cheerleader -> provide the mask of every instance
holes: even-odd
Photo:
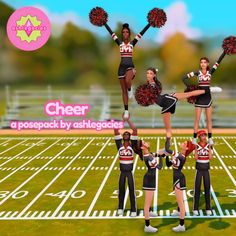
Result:
[[[201,188],[201,181],[203,177],[204,185],[204,192],[206,208],[206,214],[211,216],[212,212],[211,207],[210,186],[210,176],[209,172],[210,166],[210,161],[212,158],[212,150],[208,142],[207,141],[207,134],[204,130],[200,130],[197,134],[199,141],[195,148],[196,170],[195,182],[194,187],[194,199],[193,214],[195,215],[199,215],[198,206],[199,208],[199,203]]]
[[[155,68],[152,67],[148,68],[146,73],[147,83],[154,89],[153,91],[159,90],[156,97],[155,95],[153,98],[154,98],[154,102],[162,108],[161,115],[162,113],[164,125],[166,130],[166,137],[165,148],[166,152],[171,153],[170,146],[170,140],[172,135],[171,122],[171,115],[175,113],[176,105],[177,101],[180,100],[188,98],[188,97],[200,95],[205,93],[204,89],[200,90],[196,90],[191,92],[185,93],[160,94],[162,89],[161,86],[162,88],[160,81],[158,81],[157,76],[157,71]],[[144,105],[140,103],[140,98],[142,99],[139,95],[139,88],[137,88],[136,93],[136,99],[139,104]],[[149,100],[152,100],[151,96],[149,96]],[[153,103],[153,101],[150,101],[149,105]]]
[[[142,188],[145,192],[145,198],[144,211],[145,221],[144,232],[154,233],[158,231],[158,229],[151,226],[150,223],[150,216],[158,216],[153,214],[150,210],[154,192],[156,189],[156,169],[161,169],[162,167],[162,157],[166,155],[161,150],[157,153],[150,153],[149,150],[150,147],[148,143],[142,140],[139,140],[137,146],[138,153],[141,153],[141,157],[143,155],[144,160],[147,167],[147,171],[143,179],[143,188]],[[159,163],[158,165],[157,156],[159,159]]]
[[[119,192],[118,197],[119,201],[118,208],[118,215],[123,215],[124,207],[125,190],[126,180],[127,177],[128,182],[131,209],[131,217],[136,217],[137,213],[136,199],[135,192],[134,179],[132,171],[133,171],[134,152],[137,148],[137,143],[138,137],[137,130],[133,123],[128,119],[123,118],[125,122],[126,120],[132,130],[132,133],[125,131],[121,137],[121,135],[119,131],[120,130],[114,129],[115,141],[118,151],[120,165],[119,188]],[[139,157],[142,159],[142,156]]]
[[[158,28],[163,27],[167,19],[166,13],[161,9],[157,8],[153,8],[153,9],[149,11],[147,17],[148,23],[138,35],[130,42],[130,34],[131,34],[129,26],[127,23],[123,24],[121,32],[122,36],[122,41],[117,36],[111,29],[107,23],[108,19],[108,14],[103,8],[99,7],[95,7],[90,11],[89,16],[90,21],[93,25],[101,27],[101,26],[105,26],[105,27],[111,35],[114,41],[116,42],[120,49],[121,59],[120,65],[118,71],[118,77],[120,81],[125,112],[124,113],[124,118],[129,118],[128,105],[128,97],[132,97],[132,81],[135,75],[135,70],[132,58],[133,50],[134,47],[138,41],[149,28],[150,27],[154,27]]]
[[[130,32],[129,24],[125,23],[126,24],[123,24],[121,32],[122,36],[122,40],[121,41],[106,23],[105,27],[111,35],[113,40],[114,40],[119,47],[121,58],[121,59],[118,71],[118,77],[122,91],[122,94],[124,106],[124,118],[128,118],[129,117],[128,106],[128,98],[132,98],[133,94],[132,89],[132,81],[135,76],[136,71],[133,62],[133,49],[136,44],[138,41],[140,39],[150,26],[151,25],[147,25],[131,42],[130,40],[131,30]]]
[[[196,76],[198,77],[198,83],[199,89],[207,91],[205,93],[198,96],[197,97],[195,103],[195,118],[194,125],[193,144],[197,144],[196,140],[197,138],[197,133],[199,125],[200,118],[202,111],[202,109],[205,109],[206,118],[208,134],[208,142],[211,147],[214,143],[212,139],[212,101],[211,92],[221,92],[221,89],[216,87],[214,91],[210,90],[211,77],[212,75],[218,67],[221,61],[222,61],[226,54],[227,53],[223,52],[217,61],[213,66],[214,67],[210,68],[209,63],[209,59],[206,57],[202,57],[200,60],[200,70],[196,72],[191,72],[186,75],[183,79],[183,81],[187,87],[189,85],[189,81],[188,80],[193,77]]]
[[[185,163],[186,159],[187,156],[195,149],[195,145],[193,145],[191,141],[186,141],[180,144],[181,152],[176,154],[173,150],[171,154],[172,156],[171,160],[167,155],[166,158],[166,164],[168,167],[172,166],[173,170],[173,188],[175,192],[176,198],[178,205],[179,215],[180,217],[178,226],[171,228],[175,232],[180,232],[185,231],[184,219],[185,217],[185,209],[183,196],[183,192],[186,188],[186,180],[184,174],[182,173],[182,169]]]

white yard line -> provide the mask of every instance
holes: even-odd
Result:
[[[113,170],[115,164],[119,156],[118,153],[117,154],[114,159],[111,165],[110,166],[109,170],[108,170],[106,175],[103,180],[103,181],[98,190],[91,204],[90,205],[86,214],[86,216],[89,216],[91,213],[97,201],[97,200],[101,193],[106,183],[106,182],[110,175],[112,170]]]
[[[211,193],[214,200],[217,208],[220,215],[221,216],[223,216],[224,215],[221,207],[215,193],[213,188],[211,184],[210,190],[211,188]]]
[[[63,173],[77,158],[91,143],[94,139],[91,139],[76,155],[71,161],[67,163],[61,171],[47,184],[40,192],[20,213],[17,217],[21,217],[37,200],[41,197],[52,184],[60,177]],[[74,140],[74,142],[76,141],[78,140]],[[69,194],[68,192],[67,197]]]
[[[7,140],[1,143],[0,142],[0,146],[1,146],[10,141],[11,141],[11,139],[7,139]]]
[[[1,152],[0,151],[0,155],[16,147],[25,142],[29,140],[29,138],[26,138],[26,139],[16,144],[5,150]]]
[[[12,157],[6,161],[0,164],[0,168],[1,167],[14,159],[24,153],[30,149],[34,147],[38,144],[45,140],[46,139],[41,139],[43,140],[38,141],[36,144],[31,146],[19,153]]]
[[[18,171],[29,163],[31,162],[44,152],[54,145],[62,139],[58,139],[58,140],[49,146],[45,149],[43,150],[28,161],[23,164],[15,169],[15,170],[10,173],[6,176],[0,180],[0,184],[1,183]],[[12,158],[10,159],[2,164],[2,165],[0,165],[1,167],[4,164],[5,164],[9,161],[13,159]],[[24,151],[24,152],[33,147],[32,145],[31,147],[30,147],[25,150]],[[41,142],[45,139],[41,140],[37,143],[39,143]],[[21,153],[17,155],[17,156],[23,153],[21,151]],[[16,157],[15,155],[14,158]]]
[[[40,172],[48,165],[53,161],[62,153],[66,150],[78,140],[76,138],[74,141],[70,143],[71,144],[67,146],[54,156],[55,157],[49,160],[51,161],[49,161],[38,170],[32,175],[28,178],[22,183],[6,197],[0,201],[0,205],[1,205],[14,194],[26,184],[30,181]],[[63,138],[61,138],[55,142],[48,147],[49,148],[44,149],[41,153],[53,146],[55,144]],[[39,153],[38,155],[40,155]]]
[[[233,152],[236,156],[236,152],[231,145],[227,142],[225,138],[222,138],[222,139],[228,146]]]
[[[124,200],[124,205],[123,209],[125,209],[129,194],[129,189],[127,186]],[[137,164],[138,158],[139,160],[139,155],[136,155],[136,157],[133,167],[133,172],[132,170],[133,175],[134,175]],[[134,188],[136,191],[135,181],[135,177],[134,180]]]
[[[50,212],[40,211],[34,211],[29,213],[32,213],[27,216],[16,218],[17,212],[5,211],[0,217],[0,221],[20,221],[45,220],[132,220],[143,219],[143,216],[129,217],[131,216],[122,216],[122,217],[114,215],[113,216],[109,215],[100,215],[101,211],[97,212],[96,216],[86,216],[80,215],[81,212],[76,213],[76,215],[69,215],[72,213],[68,211],[63,212],[63,214],[56,216],[58,217],[53,217],[47,216],[51,213]],[[226,218],[236,219],[236,215],[235,215],[231,213],[230,214],[226,214],[221,216],[217,215],[213,215],[209,216],[205,215],[195,216],[185,216],[186,219],[228,219]],[[157,219],[168,219],[179,218],[179,216],[174,217],[169,215],[164,215],[160,216],[160,215],[154,218]]]
[[[183,190],[183,198],[185,207],[186,215],[189,216],[190,216],[190,211],[187,197],[186,190]],[[174,138],[175,151],[178,152],[178,148],[176,140],[176,138]]]
[[[153,211],[156,213],[158,209],[158,189],[159,185],[158,184],[159,171],[156,167],[156,190],[154,192],[153,208]],[[157,140],[156,151],[159,151],[160,145],[160,140],[158,136]],[[159,158],[158,159],[159,161]]]
[[[214,147],[214,152],[216,155],[218,159],[221,163],[221,164],[225,170],[229,177],[232,181],[234,185],[235,186],[236,186],[236,182],[234,178],[223,161],[220,157],[220,156]]]

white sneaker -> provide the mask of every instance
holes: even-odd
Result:
[[[194,216],[198,216],[199,215],[199,211],[197,210],[193,210],[193,214]]]
[[[157,217],[158,215],[156,212],[150,211],[149,214],[150,217]]]
[[[118,209],[117,214],[119,215],[123,215],[123,209]]]
[[[171,214],[171,216],[180,216],[180,212],[176,210],[174,210]]]
[[[130,216],[132,217],[136,217],[137,216],[137,212],[131,212]]]
[[[192,140],[192,144],[197,145],[197,138],[193,138]]]
[[[133,91],[132,86],[130,92],[128,89],[128,97],[131,98],[133,97]]]
[[[155,233],[159,230],[158,229],[151,226],[152,225],[146,226],[145,224],[144,231],[144,232],[151,233]]]
[[[184,232],[185,230],[185,226],[183,225],[184,226],[179,225],[177,226],[172,228],[173,231],[176,232]]]
[[[213,146],[214,144],[214,142],[211,137],[210,139],[209,137],[208,142],[210,146]]]
[[[210,87],[210,91],[213,93],[221,93],[222,92],[222,88],[218,87]]]
[[[208,216],[212,215],[212,210],[206,210],[206,215]]]

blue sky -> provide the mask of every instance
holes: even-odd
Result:
[[[102,6],[109,14],[109,23],[112,28],[116,27],[117,22],[126,22],[130,23],[131,28],[136,32],[140,31],[143,26],[147,23],[146,18],[147,12],[154,7],[158,7],[162,8],[167,12],[168,20],[166,25],[161,30],[153,29],[149,30],[146,36],[149,39],[156,41],[162,42],[170,35],[180,30],[183,33],[189,38],[209,37],[220,36],[224,37],[230,35],[236,35],[236,1],[232,0],[217,1],[217,0],[198,0],[192,1],[188,0],[184,1],[178,0],[135,0],[121,0],[117,1],[105,0],[86,0],[88,1],[70,0],[64,1],[60,0],[56,1],[44,0],[6,0],[4,1],[15,8],[26,6],[38,6],[44,9],[53,23],[64,24],[64,21],[70,20],[82,27],[88,29],[101,35],[106,35],[105,30],[91,25],[88,20],[88,14],[91,8],[95,6]]]

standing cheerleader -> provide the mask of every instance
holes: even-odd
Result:
[[[200,130],[197,134],[199,141],[195,148],[196,170],[196,174],[194,188],[194,201],[193,214],[195,215],[199,215],[198,206],[199,208],[199,203],[201,188],[201,181],[203,177],[204,185],[204,192],[206,207],[206,214],[211,216],[212,212],[211,208],[210,187],[210,176],[209,172],[210,166],[210,161],[212,158],[212,150],[210,146],[207,141],[207,134],[204,130]]]
[[[97,26],[104,26],[111,35],[113,40],[116,42],[120,49],[121,60],[118,71],[118,78],[120,82],[124,107],[124,118],[129,118],[128,103],[128,99],[132,97],[133,92],[132,91],[132,81],[135,76],[135,68],[133,62],[133,49],[138,41],[144,34],[148,30],[150,26],[161,28],[165,23],[167,18],[165,13],[162,9],[156,8],[153,9],[149,12],[147,17],[149,22],[137,36],[131,41],[130,38],[131,32],[128,23],[123,24],[121,31],[122,39],[121,41],[117,36],[111,29],[107,23],[108,17],[107,13],[100,7],[95,7],[97,8],[92,9],[89,16],[91,23]]]
[[[181,152],[176,154],[173,150],[172,153],[172,157],[170,160],[168,156],[166,156],[166,164],[168,167],[172,166],[173,168],[173,188],[175,192],[176,198],[178,204],[178,208],[180,212],[179,216],[180,216],[179,222],[178,226],[171,228],[175,232],[180,232],[185,231],[184,219],[185,217],[185,208],[184,203],[183,192],[186,188],[186,180],[184,174],[182,173],[182,169],[185,163],[186,159],[187,156],[195,149],[195,145],[193,145],[191,141],[186,141],[180,144]]]
[[[123,215],[124,207],[125,189],[126,181],[126,177],[128,180],[129,194],[130,198],[131,210],[131,217],[136,217],[137,213],[136,199],[133,172],[134,152],[137,148],[137,143],[138,137],[137,130],[133,123],[128,119],[124,119],[129,125],[133,132],[131,133],[127,131],[124,132],[122,136],[121,135],[119,131],[120,130],[115,129],[114,132],[115,138],[114,136],[115,141],[118,151],[120,165],[119,188],[119,192],[118,197],[119,201],[118,208],[118,215]],[[142,159],[142,156],[139,157]]]
[[[198,83],[199,89],[207,91],[205,93],[200,95],[196,97],[195,106],[195,117],[194,126],[193,143],[196,144],[197,134],[201,113],[203,108],[205,110],[207,126],[208,134],[208,141],[211,147],[214,143],[212,139],[212,100],[210,88],[211,78],[212,75],[218,67],[221,61],[222,61],[226,54],[227,53],[223,52],[217,61],[213,66],[214,67],[210,68],[209,63],[209,59],[206,57],[202,57],[200,60],[200,70],[196,72],[191,72],[186,75],[183,79],[183,81],[187,87],[189,85],[189,81],[188,83],[189,78],[196,76],[198,77]],[[221,90],[217,91],[220,92]]]
[[[162,111],[161,113],[163,117],[163,121],[165,126],[166,132],[166,137],[165,148],[166,152],[171,153],[170,146],[170,140],[172,135],[171,122],[171,115],[175,113],[176,104],[178,100],[185,99],[194,96],[200,95],[205,93],[205,90],[197,90],[186,93],[177,93],[165,94],[161,94],[162,88],[160,81],[158,81],[157,76],[157,72],[155,68],[151,67],[147,69],[146,75],[147,79],[147,83],[143,85],[140,85],[136,90],[135,96],[137,103],[143,106],[147,106],[151,105],[155,103],[161,107],[162,107]]]
[[[189,78],[196,76],[198,77],[198,89],[203,89],[207,92],[195,98],[191,98],[191,103],[195,103],[195,119],[194,126],[193,143],[196,144],[197,134],[202,109],[205,109],[207,125],[208,133],[208,142],[211,147],[214,143],[212,139],[212,103],[211,92],[220,92],[222,89],[217,89],[217,87],[215,91],[210,90],[209,88],[211,81],[211,77],[212,75],[218,67],[220,63],[226,55],[231,55],[236,54],[236,36],[229,36],[223,40],[222,46],[223,50],[222,54],[220,56],[215,64],[210,69],[209,63],[209,59],[206,57],[202,57],[200,60],[200,70],[197,72],[190,72],[183,78],[183,82],[187,85],[187,91],[192,90],[190,85]]]
[[[151,226],[150,223],[150,210],[154,192],[156,189],[156,169],[161,169],[162,167],[162,157],[165,156],[162,151],[157,152],[159,153],[150,153],[149,148],[150,148],[149,143],[146,142],[142,140],[139,140],[137,146],[138,153],[142,153],[140,154],[143,155],[144,160],[147,167],[147,171],[143,179],[143,189],[145,192],[145,198],[144,211],[145,221],[144,232],[154,233],[158,231],[158,229]],[[158,165],[157,156],[159,159],[159,163]]]

